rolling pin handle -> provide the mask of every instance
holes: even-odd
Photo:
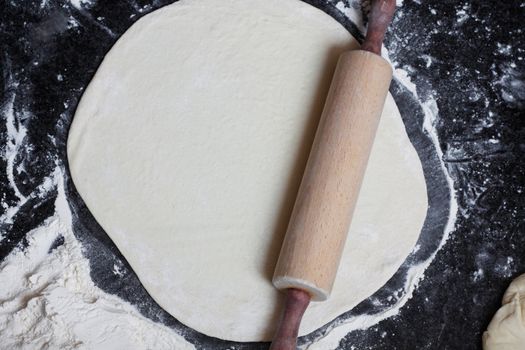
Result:
[[[297,340],[300,323],[303,315],[310,302],[311,296],[303,290],[291,288],[286,290],[286,294],[285,307],[275,336],[269,350],[296,350]]]
[[[369,20],[366,37],[360,49],[367,51],[380,55],[381,55],[381,49],[383,40],[396,8],[396,0],[373,0],[371,10],[369,16]]]

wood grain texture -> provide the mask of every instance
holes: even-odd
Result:
[[[361,50],[344,53],[339,60],[315,138],[274,274],[273,283],[278,289],[297,288],[309,292],[315,301],[326,300],[330,294],[335,278],[353,213],[379,121],[392,76],[392,70],[389,63],[378,55]],[[385,177],[389,173],[385,168]]]

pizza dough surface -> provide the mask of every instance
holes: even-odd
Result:
[[[521,350],[525,349],[525,273],[515,279],[510,285],[503,297],[502,306],[496,313],[483,336],[483,350]]]
[[[357,47],[357,43],[341,25],[323,12],[298,0],[182,0],[143,17],[123,35],[107,55],[84,94],[76,112],[68,139],[68,155],[73,181],[89,209],[126,258],[150,294],[161,306],[186,325],[210,336],[239,341],[270,340],[281,309],[282,295],[270,284],[273,270],[337,58],[343,50]],[[393,99],[388,96],[333,292],[329,301],[311,304],[304,317],[300,333],[309,333],[347,311],[380,288],[395,272],[415,245],[427,210],[426,189],[421,164],[409,141]]]

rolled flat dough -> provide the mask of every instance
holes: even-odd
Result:
[[[525,273],[515,279],[510,285],[503,297],[502,306],[494,316],[483,336],[483,350],[521,350],[525,349]]]
[[[336,61],[342,50],[357,47],[357,43],[341,25],[323,12],[298,0],[182,0],[143,17],[123,35],[107,55],[83,96],[76,112],[68,139],[68,154],[71,173],[77,189],[94,216],[129,262],[147,290],[159,304],[184,324],[211,336],[240,341],[270,340],[276,324],[282,297],[271,285],[271,277]],[[389,95],[373,150],[337,280],[330,301],[311,304],[304,318],[300,334],[309,333],[350,309],[382,286],[394,273],[414,246],[423,223],[427,207],[426,188],[419,159],[411,145],[394,102]]]

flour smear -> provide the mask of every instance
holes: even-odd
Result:
[[[184,338],[163,325],[157,324],[141,315],[135,307],[117,297],[104,292],[94,285],[90,277],[89,262],[83,255],[81,245],[73,234],[71,214],[64,191],[64,180],[62,167],[58,166],[48,183],[59,191],[55,204],[55,213],[40,226],[27,234],[28,247],[23,250],[15,249],[0,265],[0,285],[4,286],[0,291],[0,350],[27,349],[98,349],[110,350],[117,349],[195,349]]]

